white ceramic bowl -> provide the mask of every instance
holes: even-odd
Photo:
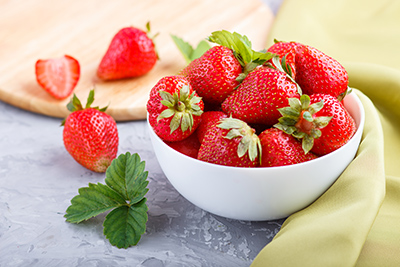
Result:
[[[232,219],[257,221],[284,218],[299,210],[304,208],[313,202],[331,186],[353,159],[358,149],[364,127],[365,113],[361,102],[355,93],[350,93],[344,100],[344,105],[356,122],[358,128],[354,136],[346,145],[331,153],[311,161],[289,166],[262,168],[244,168],[223,166],[205,162],[191,158],[174,150],[164,143],[154,132],[148,123],[152,144],[158,161],[165,175],[180,194],[195,205],[214,214]]]

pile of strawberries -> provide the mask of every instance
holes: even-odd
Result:
[[[155,132],[166,144],[191,157],[215,164],[240,167],[265,167],[289,165],[311,160],[334,151],[348,142],[356,131],[356,124],[342,104],[342,100],[349,90],[347,72],[340,63],[313,47],[296,42],[276,42],[265,51],[254,51],[248,38],[239,34],[226,31],[216,31],[207,40],[215,44],[200,57],[192,61],[176,75],[161,78],[151,91],[147,106],[149,122]]]

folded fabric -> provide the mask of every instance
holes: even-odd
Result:
[[[278,234],[258,255],[253,262],[251,267],[266,266],[400,266],[400,105],[400,54],[398,50],[400,46],[400,1],[342,0],[333,1],[325,0],[285,0],[279,11],[268,39],[267,46],[271,45],[274,39],[286,41],[296,41],[313,46],[341,62],[349,73],[349,84],[360,98],[366,113],[365,127],[361,143],[356,157],[333,185],[324,194],[308,207],[290,216],[286,220]]]

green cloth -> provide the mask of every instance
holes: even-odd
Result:
[[[400,90],[400,1],[381,0],[377,1],[367,0],[285,0],[277,16],[269,36],[267,46],[271,45],[274,39],[285,41],[296,41],[313,46],[339,61],[349,73],[349,85],[354,88],[365,108],[366,118],[362,140],[356,157],[334,184],[324,194],[308,207],[290,216],[284,223],[278,235],[257,255],[251,267],[267,266],[400,266]]]

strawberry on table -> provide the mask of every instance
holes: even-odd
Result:
[[[348,75],[346,70],[339,62],[315,48],[307,45],[297,47],[296,60],[296,81],[302,89],[303,93],[309,95],[319,93],[328,94],[341,99],[345,96],[348,88]]]
[[[165,141],[179,141],[184,139],[191,135],[197,128],[201,120],[201,115],[204,109],[204,104],[202,100],[192,88],[191,84],[189,82],[185,77],[178,75],[174,76],[167,76],[160,79],[155,86],[151,89],[149,99],[146,106],[149,116],[149,122],[156,134]]]
[[[302,140],[303,149],[306,153],[310,151],[320,156],[330,153],[344,145],[352,138],[356,131],[356,126],[355,122],[343,105],[337,98],[327,94],[315,94],[310,96],[303,94],[300,99],[295,98],[289,99],[289,106],[279,110],[282,115],[275,127]]]
[[[294,137],[276,128],[269,128],[261,133],[259,136],[262,148],[261,167],[274,167],[279,166],[290,165],[308,161],[317,158],[317,156],[311,152],[307,153],[303,151],[301,142]]]
[[[149,37],[148,33],[150,32],[150,24],[147,22],[147,32],[134,27],[126,27],[119,30],[112,40],[98,67],[97,74],[98,77],[104,80],[112,80],[135,77],[141,76],[149,72],[155,66],[158,57],[153,40]]]
[[[42,59],[37,60],[35,67],[36,80],[40,86],[56,99],[63,99],[67,97],[72,93],[78,82],[80,77],[80,66],[78,61],[74,58],[68,55],[64,55],[63,57],[57,58],[46,59],[42,60]]]
[[[226,97],[232,93],[248,73],[257,66],[262,64],[272,57],[270,53],[256,52],[251,49],[251,43],[246,36],[242,36],[236,33],[231,33],[227,31],[217,31],[212,33],[208,40],[219,45],[211,48],[200,57],[192,61],[179,73],[187,77],[196,92],[202,97],[204,102],[219,104],[223,102]]]
[[[254,130],[244,122],[240,120],[232,118],[226,118],[212,125],[205,135],[198,153],[198,159],[204,161],[211,163],[222,165],[238,167],[254,167],[259,166],[259,162],[261,150],[260,141]]]
[[[83,166],[90,170],[97,172],[105,172],[110,165],[112,160],[116,158],[119,140],[117,126],[115,120],[109,115],[105,113],[107,107],[100,109],[97,107],[90,107],[94,100],[94,90],[91,90],[88,97],[86,106],[84,108],[75,94],[67,106],[71,112],[62,124],[64,126],[63,133],[63,140],[66,149],[75,160]]]
[[[296,83],[295,83],[283,72],[269,67],[259,66],[256,69],[249,73],[237,89],[229,96],[225,100],[222,104],[222,109],[225,113],[248,123],[265,124],[263,125],[271,126],[279,121],[280,114],[277,108],[285,107],[289,98],[298,98],[300,97]]]

